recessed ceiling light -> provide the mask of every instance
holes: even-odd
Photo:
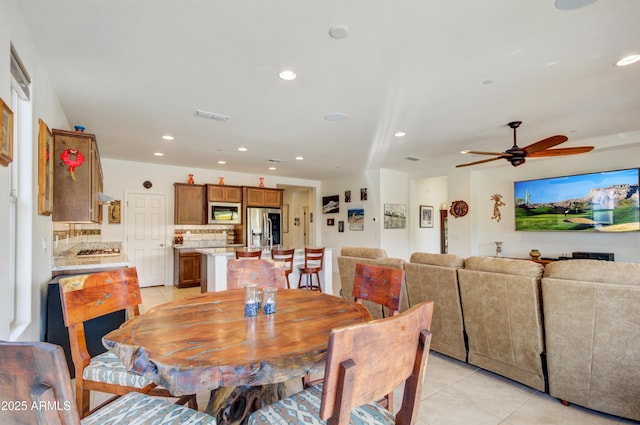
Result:
[[[226,161],[222,160],[217,161],[217,163],[221,165],[227,164],[226,163]]]
[[[163,134],[162,139],[172,141],[170,140],[174,140],[174,137],[170,135],[164,135]]]
[[[394,134],[395,137],[403,137],[407,134],[406,133],[402,131],[399,131]]]
[[[245,152],[247,151],[247,148],[245,147],[240,147],[239,146],[238,151]]]
[[[296,79],[297,76],[296,73],[290,70],[283,70],[278,74],[279,78],[286,81],[290,81]]]
[[[305,158],[301,156],[296,156],[295,159],[298,160],[302,160]]]
[[[325,120],[330,121],[343,121],[347,119],[347,115],[345,113],[337,112],[331,112],[333,113],[328,113],[324,116]]]
[[[269,167],[269,170],[273,170],[271,171],[278,169],[275,167]]]
[[[556,8],[560,10],[572,10],[581,8],[586,6],[595,2],[597,0],[556,0],[555,3]]]
[[[157,156],[164,156],[164,154],[160,152],[155,152],[154,155]]]
[[[630,55],[619,60],[615,65],[619,67],[630,65],[639,61],[640,61],[640,55],[636,54],[632,55]]]
[[[346,37],[348,33],[348,27],[344,25],[335,25],[329,28],[329,34],[332,38],[337,39],[341,39]]]

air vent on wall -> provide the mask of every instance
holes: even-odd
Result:
[[[208,119],[220,121],[222,122],[226,122],[230,117],[225,115],[201,110],[197,110],[193,113],[195,117]]]

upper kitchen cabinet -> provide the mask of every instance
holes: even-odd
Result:
[[[53,203],[52,220],[56,222],[91,223],[99,223],[102,217],[98,194],[102,192],[103,178],[99,155],[95,135],[81,132],[75,132],[53,129],[54,146]]]
[[[207,198],[208,202],[225,202],[242,203],[242,188],[239,186],[213,185],[207,185]]]
[[[248,207],[267,207],[282,208],[282,189],[270,189],[255,187],[244,187],[245,193],[245,205]]]
[[[175,193],[174,204],[175,208],[174,213],[174,224],[191,225],[196,225],[205,224],[205,185],[188,184],[180,183],[174,183]]]

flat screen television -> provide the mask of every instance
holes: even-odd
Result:
[[[517,231],[570,231],[593,232],[625,232],[640,231],[640,215],[639,196],[640,168],[629,168],[620,170],[520,181],[514,183],[515,227]]]

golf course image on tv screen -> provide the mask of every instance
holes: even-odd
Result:
[[[640,231],[640,210],[638,189],[640,178],[640,168],[625,169],[514,182],[515,227],[517,231],[571,231],[594,232],[621,232]]]

